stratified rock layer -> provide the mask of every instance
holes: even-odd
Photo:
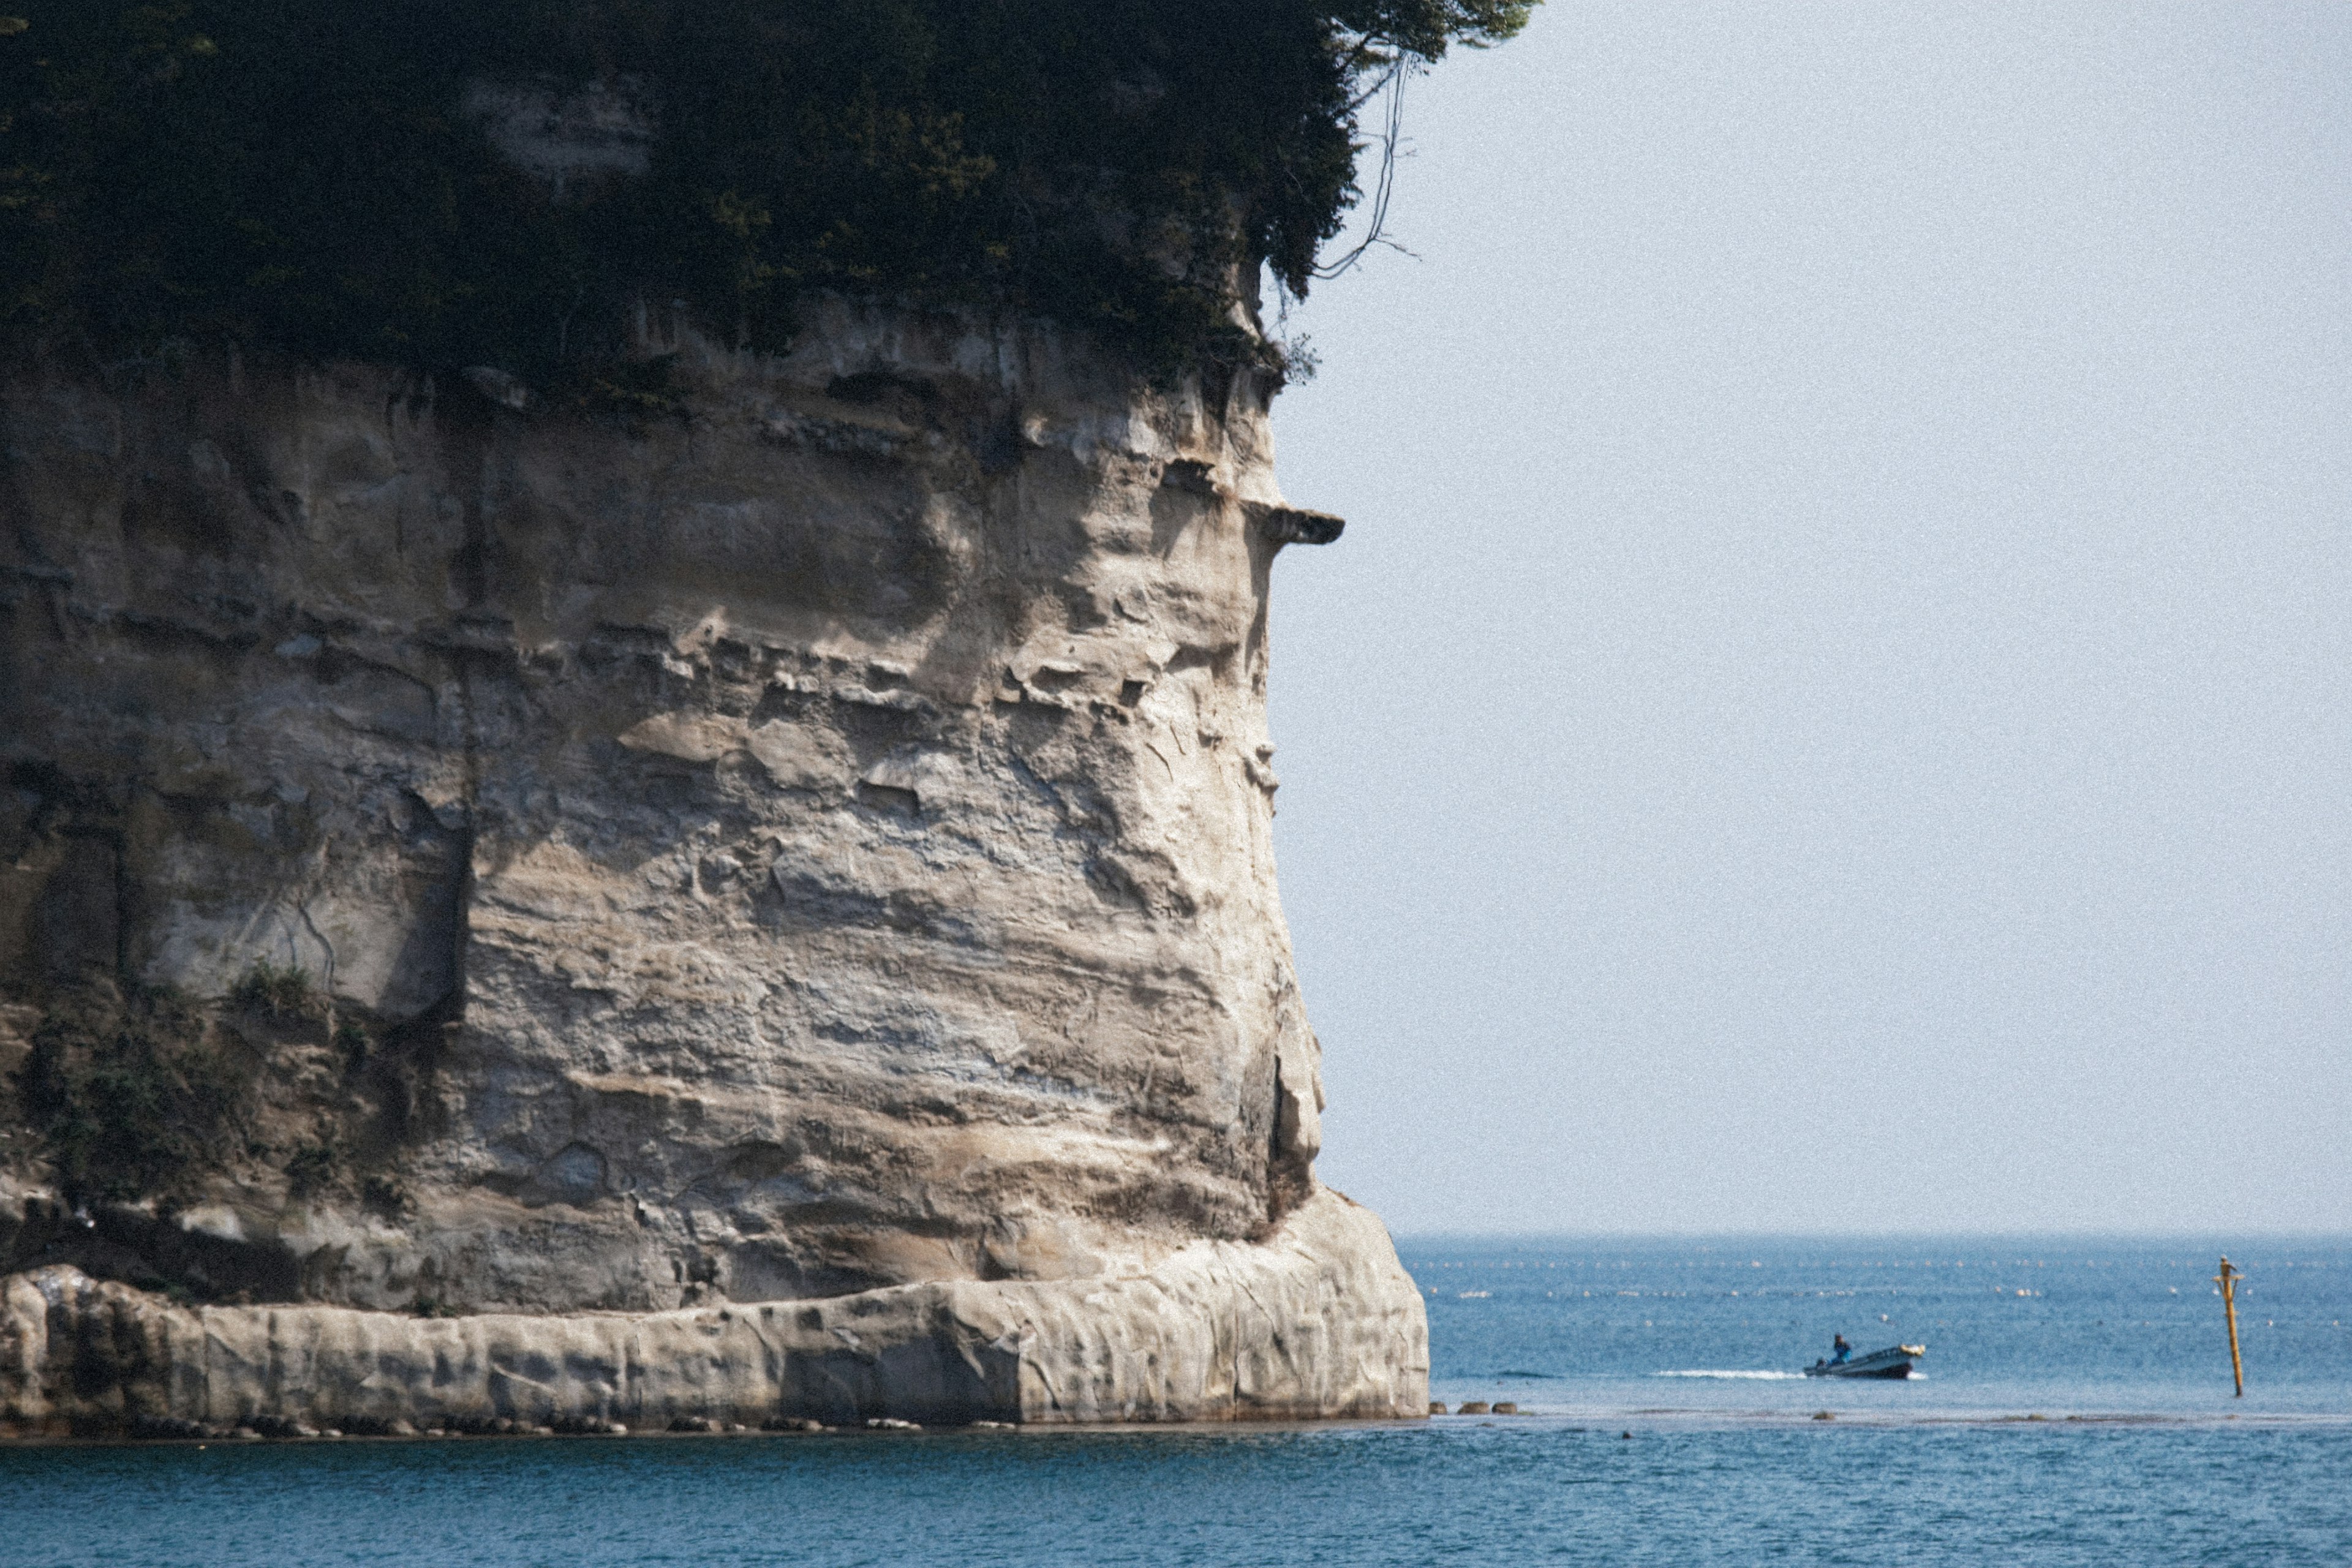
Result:
[[[366,1434],[408,1426],[478,1430],[501,1419],[527,1426],[614,1422],[638,1432],[709,1421],[754,1426],[793,1417],[849,1426],[879,1416],[927,1424],[1259,1420],[1398,1416],[1426,1394],[1425,1325],[1377,1219],[1326,1190],[1304,1204],[1265,1245],[1195,1242],[1140,1276],[1080,1281],[925,1283],[825,1299],[636,1314],[471,1316],[441,1321],[328,1307],[183,1308],[58,1265],[0,1281],[0,1380],[9,1427],[26,1435],[231,1429],[260,1420]]]
[[[142,987],[195,999],[208,1045],[249,1080],[207,1158],[112,1205],[68,1190],[28,1124],[0,1141],[0,1268],[51,1269],[10,1285],[0,1418],[47,1428],[168,1389],[175,1410],[334,1413],[238,1367],[305,1363],[304,1398],[373,1389],[423,1414],[556,1388],[552,1411],[860,1412],[1028,1418],[1417,1414],[1425,1405],[1421,1305],[1376,1220],[1315,1186],[1318,1047],[1303,1016],[1273,879],[1265,604],[1284,543],[1328,538],[1337,521],[1297,511],[1275,489],[1260,388],[1151,392],[1049,331],[818,304],[794,353],[749,356],[647,322],[645,368],[592,408],[554,409],[495,371],[436,383],[366,367],[18,372],[0,405],[0,1073],[92,998]],[[58,1404],[55,1347],[103,1320],[155,1349],[112,1393]],[[68,1265],[213,1306],[176,1308],[56,1271]],[[588,1347],[552,1382],[511,1370],[551,1343]],[[308,982],[263,1003],[239,979],[297,966]]]

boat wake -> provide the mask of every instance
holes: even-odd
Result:
[[[1699,1369],[1696,1370],[1667,1370],[1655,1373],[1654,1376],[1717,1380],[1744,1380],[1761,1381],[1802,1380],[1802,1373],[1768,1370],[1728,1370]]]

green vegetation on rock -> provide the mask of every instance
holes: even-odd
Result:
[[[1354,199],[1362,98],[1386,73],[1516,33],[1534,0],[417,0],[395,6],[343,0],[23,0],[0,26],[0,331],[15,344],[163,354],[219,341],[438,368],[491,364],[543,385],[608,383],[634,301],[679,301],[721,339],[774,347],[792,336],[793,299],[814,288],[921,305],[1001,305],[1078,325],[1162,370],[1260,355],[1233,309],[1261,260],[1298,294]],[[494,123],[519,103],[586,105],[614,159],[555,182],[498,155]]]
[[[95,979],[57,999],[46,1009],[15,1086],[24,1123],[38,1134],[61,1191],[74,1202],[178,1196],[222,1161],[252,1101],[251,1071],[210,1035],[202,1009],[176,993]]]
[[[315,1004],[310,979],[306,970],[295,963],[280,967],[265,959],[256,961],[230,989],[230,1000],[234,1005],[274,1017],[298,1017]]]

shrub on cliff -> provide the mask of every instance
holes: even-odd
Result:
[[[316,1008],[320,1001],[307,971],[298,964],[278,965],[264,958],[249,966],[229,990],[229,999],[235,1005],[275,1018],[297,1018]]]
[[[810,287],[926,303],[991,302],[1055,317],[1115,342],[1161,368],[1256,353],[1232,319],[1238,281],[1265,262],[1297,294],[1353,201],[1364,89],[1385,73],[1517,32],[1534,0],[411,0],[399,5],[344,0],[18,0],[0,33],[0,323],[12,339],[149,348],[218,339],[434,366],[492,363],[539,380],[611,353],[633,299],[681,300],[719,332],[765,346],[790,337],[792,299]],[[635,177],[571,180],[560,191],[495,153],[485,84],[555,101],[596,87],[599,103],[646,110],[659,125]]]
[[[182,1196],[194,1180],[216,1164],[251,1104],[251,1074],[208,1035],[201,1009],[173,992],[94,980],[53,1000],[34,1032],[29,1053],[15,1081],[23,1122],[38,1135],[61,1191],[73,1202]]]

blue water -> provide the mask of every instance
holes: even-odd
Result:
[[[1517,1398],[1532,1415],[1304,1430],[1078,1432],[0,1448],[0,1563],[141,1568],[430,1563],[520,1565],[1021,1563],[1418,1564],[1466,1559],[1634,1564],[1833,1563],[2346,1564],[2352,1551],[2352,1244],[2248,1247],[2242,1312],[2249,1393],[2231,1398],[2226,1343],[2204,1248],[2079,1243],[1481,1244],[1423,1240],[1402,1248],[1430,1300],[1436,1394],[1444,1400]],[[1787,1378],[1842,1329],[1858,1347],[1927,1342],[1924,1381],[1862,1385]]]
[[[1490,1244],[1409,1239],[1401,1249],[1429,1305],[1435,1399],[1511,1399],[1536,1410],[1603,1418],[1623,1411],[1777,1415],[1830,1410],[1841,1417],[1899,1422],[1993,1415],[2352,1418],[2352,1241],[2270,1243],[2235,1251],[2246,1395],[2233,1397],[2223,1308],[2213,1281],[2219,1249],[2179,1244],[2034,1240],[1573,1244]],[[1806,1380],[1797,1371],[1827,1352],[1841,1331],[1860,1353],[1893,1344],[1926,1345],[1916,1380],[1897,1383]]]

